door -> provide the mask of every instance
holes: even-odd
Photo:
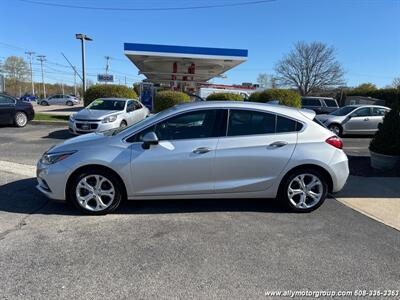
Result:
[[[127,142],[133,142],[131,148],[131,161],[132,183],[134,189],[135,196],[154,196],[213,193],[214,185],[212,173],[215,157],[215,151],[220,133],[223,128],[224,110],[199,110],[180,114],[151,126],[128,139]],[[153,145],[147,150],[142,148],[142,139],[145,134],[151,131],[155,132],[159,140],[158,145]]]
[[[0,95],[0,123],[3,124],[8,124],[12,122],[13,122],[14,113],[15,109],[15,100],[9,97],[2,95]]]
[[[297,131],[302,129],[302,124],[288,118],[265,112],[246,110],[236,110],[232,109],[229,113],[229,117],[227,137],[221,138],[218,143],[216,155],[215,170],[215,193],[221,193],[228,192],[232,193],[237,192],[249,192],[262,191],[267,189],[272,185],[289,161],[297,143]]]
[[[52,96],[48,98],[48,103],[51,105],[58,104],[58,95],[53,95],[55,96]]]
[[[344,131],[347,133],[359,134],[363,134],[370,133],[373,126],[372,125],[373,123],[371,117],[371,108],[369,107],[360,107],[351,113],[350,118],[348,121],[343,124]]]

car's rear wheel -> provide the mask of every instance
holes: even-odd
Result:
[[[91,171],[87,170],[78,174],[72,181],[69,199],[78,209],[87,214],[99,215],[106,214],[115,210],[119,205],[123,198],[123,186],[119,178],[112,173],[101,169]]]
[[[40,104],[43,106],[47,106],[50,104],[46,101],[42,101]]]
[[[338,136],[341,136],[343,132],[343,130],[341,126],[337,124],[331,124],[328,128],[334,133]]]
[[[28,121],[27,115],[23,112],[17,112],[15,115],[14,120],[14,124],[18,127],[25,127]]]
[[[293,172],[285,178],[281,185],[279,195],[285,202],[290,209],[297,212],[309,212],[318,208],[325,201],[328,191],[328,186],[327,181],[323,175],[318,170],[310,169],[311,170],[304,169],[300,169]]]

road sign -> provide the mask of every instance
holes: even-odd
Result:
[[[114,76],[109,74],[98,74],[97,77],[98,82],[114,82]]]

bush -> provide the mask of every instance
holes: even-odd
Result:
[[[101,98],[124,98],[137,99],[138,97],[134,90],[123,85],[105,84],[94,85],[87,89],[84,95],[84,105],[86,106],[96,99]]]
[[[162,92],[157,92],[157,93],[154,99],[154,110],[155,112],[159,112],[166,109],[178,104],[190,102],[190,97],[186,94],[181,92],[169,91],[160,91]]]
[[[386,155],[400,156],[400,110],[397,104],[390,112],[388,112],[384,118],[383,123],[379,124],[378,128],[379,128],[374,137],[371,141],[369,149],[374,152]]]
[[[265,103],[272,100],[279,100],[280,104],[286,105],[287,106],[291,106],[300,108],[301,106],[301,99],[300,95],[296,92],[291,90],[283,89],[267,89],[257,94],[252,97],[251,96],[256,93],[253,93],[250,97],[250,101],[256,102],[260,102]]]
[[[243,101],[244,99],[244,97],[243,96],[239,94],[226,92],[224,93],[220,92],[222,93],[214,93],[209,95],[206,100],[209,101]]]
[[[263,103],[266,101],[262,101],[260,98],[261,94],[261,92],[253,92],[249,97],[248,101],[249,100],[251,102],[263,102]]]

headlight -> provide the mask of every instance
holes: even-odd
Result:
[[[45,153],[40,160],[41,163],[43,164],[50,165],[63,160],[67,158],[71,155],[77,152],[78,151],[64,151],[66,152]]]
[[[109,116],[103,119],[102,122],[103,123],[108,123],[113,122],[117,119],[117,115],[111,115],[113,116]]]
[[[69,119],[70,121],[74,121],[75,119],[76,114],[71,114],[73,115],[70,115]]]

